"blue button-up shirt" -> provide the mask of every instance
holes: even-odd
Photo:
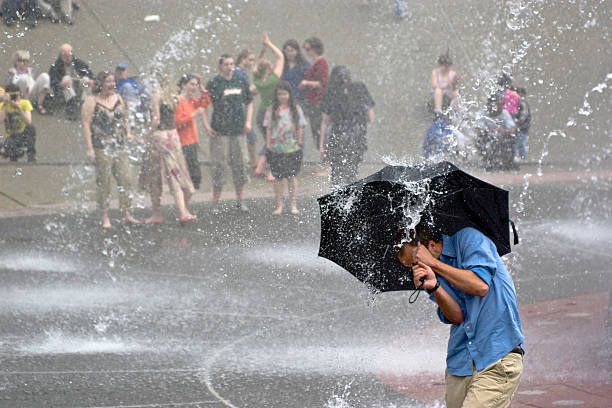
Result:
[[[458,376],[472,375],[474,363],[476,370],[481,370],[497,361],[518,345],[522,346],[524,341],[514,285],[492,241],[480,232],[472,228],[465,228],[450,236],[443,235],[443,244],[440,261],[459,269],[471,270],[489,285],[489,292],[483,297],[468,294],[458,289],[442,277],[438,276],[441,285],[457,302],[463,311],[465,318],[461,324],[453,324],[451,327],[447,353],[447,368],[449,373]],[[438,307],[438,315],[444,323],[450,324]],[[433,294],[431,298],[435,301]]]

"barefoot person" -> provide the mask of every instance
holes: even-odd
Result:
[[[273,214],[278,215],[283,212],[283,180],[287,180],[290,203],[290,212],[295,215],[299,214],[296,201],[297,187],[297,176],[301,168],[303,153],[301,148],[303,135],[303,129],[306,123],[301,107],[297,104],[290,83],[281,80],[276,86],[271,106],[266,111],[263,124],[266,130],[266,139],[267,159],[274,177],[274,190],[277,206]]]
[[[184,223],[195,220],[197,217],[189,212],[187,204],[195,190],[189,176],[189,172],[182,151],[180,139],[175,126],[175,116],[174,112],[178,104],[178,96],[174,86],[167,77],[163,77],[159,88],[151,95],[152,113],[151,132],[145,136],[145,142],[146,148],[139,182],[141,189],[150,192],[152,204],[152,216],[144,222],[161,224],[163,220],[161,209],[161,197],[164,186],[168,186],[177,207],[177,217],[180,222]]]
[[[131,137],[127,116],[127,109],[120,95],[115,92],[115,82],[114,75],[108,72],[100,72],[96,77],[91,95],[84,102],[81,111],[82,128],[86,144],[88,159],[95,163],[97,192],[97,202],[98,208],[102,213],[102,225],[104,229],[112,228],[108,212],[110,197],[111,177],[115,178],[118,187],[120,208],[123,214],[125,224],[138,224],[142,222],[135,219],[130,212],[133,187],[126,144],[126,139]]]

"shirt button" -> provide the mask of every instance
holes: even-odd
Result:
[[[470,341],[467,343],[470,345],[473,343]]]
[[[466,325],[466,329],[470,329],[470,328],[469,324],[467,327]]]

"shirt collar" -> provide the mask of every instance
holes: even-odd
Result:
[[[454,242],[454,236],[452,236],[442,235],[443,246],[442,249],[442,255],[453,258],[456,258],[456,254]]]

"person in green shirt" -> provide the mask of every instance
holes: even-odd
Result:
[[[256,123],[265,141],[266,135],[266,129],[263,124],[266,111],[271,104],[274,98],[275,89],[283,73],[285,61],[283,52],[269,40],[268,33],[263,33],[263,44],[259,60],[253,73],[255,89],[254,93],[260,95],[261,99],[259,107],[256,116]],[[265,149],[262,149],[255,172],[256,174],[261,175],[265,173],[269,181],[274,180],[266,161]],[[276,60],[274,63],[264,58],[265,52],[268,48],[275,54]]]

